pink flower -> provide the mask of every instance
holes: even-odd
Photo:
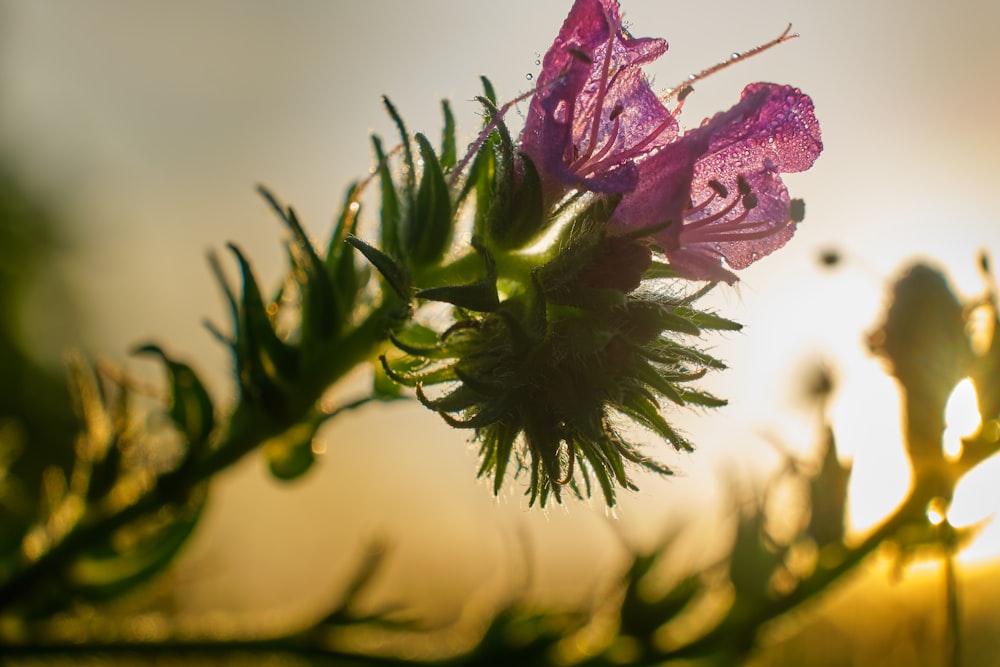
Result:
[[[624,195],[611,220],[609,232],[633,233],[647,229],[679,275],[690,279],[736,281],[736,276],[722,265],[723,259],[732,269],[741,269],[781,246],[791,237],[803,211],[801,201],[790,199],[779,174],[809,169],[823,148],[811,98],[791,87],[760,83],[747,85],[738,104],[681,136],[673,111],[654,93],[640,67],[667,51],[665,40],[631,37],[622,27],[617,0],[577,0],[545,58],[521,139],[521,151],[534,162],[542,181],[545,201],[551,204],[570,188]]]

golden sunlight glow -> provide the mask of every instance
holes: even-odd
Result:
[[[929,507],[926,514],[928,520],[932,524],[936,526],[941,524],[945,519],[945,515],[936,507]]]
[[[912,483],[900,429],[898,392],[892,380],[868,359],[860,357],[846,360],[850,372],[845,374],[849,379],[832,413],[842,456],[851,460],[853,467],[849,490],[848,520],[853,532],[865,533],[881,522],[905,497]],[[995,458],[984,462],[968,473],[958,485],[950,507],[928,507],[928,519],[936,524],[946,520],[955,527],[975,526],[981,531],[959,557],[962,562],[982,561],[1000,556],[1000,522],[991,522],[993,515],[1000,511],[1000,487],[995,481],[1000,475],[1000,459]],[[964,380],[956,386],[947,404],[945,417],[947,426],[942,444],[947,458],[954,459],[961,454],[961,439],[974,433],[980,426],[976,393],[970,380]]]
[[[994,558],[1000,554],[1000,525],[991,520],[1000,509],[1000,492],[995,481],[1000,473],[1000,461],[994,457],[985,461],[968,473],[957,486],[952,504],[947,513],[948,522],[957,527],[975,527],[981,531],[976,538],[960,555],[961,561],[968,562]],[[954,450],[961,451],[961,437],[973,434],[981,425],[977,409],[977,396],[970,380],[964,380],[955,389],[949,401],[946,411],[945,451],[949,456]]]
[[[943,438],[943,447],[946,458],[950,460],[956,460],[962,455],[962,438],[972,435],[978,430],[981,422],[977,406],[977,398],[974,386],[969,378],[964,378],[953,390],[945,409],[945,421],[946,427]]]
[[[860,377],[843,395],[847,398],[834,408],[839,443],[855,443],[854,448],[841,452],[853,460],[853,471],[849,491],[849,522],[854,531],[864,533],[879,523],[903,500],[911,482],[898,421],[898,395],[890,379],[884,376],[879,380],[876,369],[862,365],[855,368]],[[958,485],[950,507],[928,506],[927,518],[937,525],[945,520],[957,528],[976,527],[980,532],[958,557],[963,563],[982,561],[1000,556],[1000,523],[991,520],[1000,510],[1000,486],[995,483],[1000,474],[1000,459],[995,457],[984,462],[968,473]],[[942,444],[946,456],[953,460],[961,454],[961,439],[974,433],[980,426],[976,393],[971,381],[965,379],[956,386],[947,404],[945,416],[947,426]],[[895,412],[893,419],[875,418],[876,414],[884,416]],[[873,406],[885,406],[881,411]]]
[[[844,369],[845,382],[841,389],[840,398],[834,406],[832,416],[837,438],[839,454],[853,463],[848,492],[849,501],[848,522],[853,531],[863,533],[874,527],[903,501],[911,485],[911,477],[903,443],[899,419],[900,403],[897,389],[894,383],[873,360],[857,352],[845,358]]]

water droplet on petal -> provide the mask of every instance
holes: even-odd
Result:
[[[532,73],[527,73],[526,75],[526,79],[530,81],[531,80],[533,80],[534,76]]]

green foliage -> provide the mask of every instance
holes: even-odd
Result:
[[[154,344],[148,344],[136,348],[135,354],[152,354],[160,357],[166,369],[170,388],[169,413],[174,422],[187,439],[189,456],[198,457],[207,447],[209,438],[214,428],[214,408],[211,398],[200,379],[188,364],[171,359],[160,347]]]

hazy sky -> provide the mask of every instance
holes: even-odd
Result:
[[[30,185],[69,216],[80,255],[70,263],[91,318],[85,330],[57,336],[37,317],[33,338],[63,342],[81,336],[89,351],[122,359],[129,345],[151,337],[197,361],[218,393],[228,394],[228,356],[204,333],[202,318],[223,322],[224,309],[204,263],[205,251],[233,240],[248,250],[262,276],[277,281],[282,259],[279,227],[252,189],[263,182],[298,209],[314,234],[323,238],[348,182],[368,172],[370,131],[391,135],[379,98],[388,93],[413,129],[437,136],[440,97],[452,99],[462,130],[472,139],[480,74],[490,75],[502,100],[523,93],[570,5],[569,0],[298,2],[0,0],[0,152],[23,168]],[[774,438],[796,451],[809,452],[810,422],[795,411],[790,382],[815,354],[823,353],[840,367],[844,396],[837,408],[843,453],[857,457],[859,478],[890,489],[885,512],[906,484],[883,470],[901,464],[899,452],[883,445],[898,422],[890,384],[863,352],[862,335],[876,322],[886,279],[917,254],[945,263],[969,294],[979,289],[974,260],[980,247],[1000,252],[996,201],[1000,128],[995,121],[1000,95],[1000,5],[992,0],[844,0],[840,2],[623,0],[623,10],[636,36],[665,36],[672,48],[649,72],[658,88],[778,35],[790,21],[801,38],[702,81],[684,109],[682,126],[734,104],[745,82],[793,83],[813,96],[827,149],[810,172],[785,179],[794,195],[807,200],[807,218],[787,247],[744,272],[737,289],[721,288],[712,301],[725,315],[748,323],[747,332],[715,341],[732,368],[709,384],[733,403],[718,415],[686,415],[681,421],[702,449],[679,462],[687,476],[669,482],[646,480],[642,494],[623,503],[620,524],[627,534],[647,533],[705,506],[709,490],[749,469],[775,465]],[[263,465],[254,459],[225,481],[190,566],[193,578],[221,585],[258,571],[278,555],[272,547],[318,555],[331,570],[330,591],[373,531],[397,543],[397,567],[430,571],[417,590],[473,552],[489,554],[469,565],[470,586],[497,567],[516,547],[523,525],[554,589],[573,584],[556,563],[597,568],[617,555],[600,502],[528,515],[515,491],[495,505],[486,486],[472,482],[476,454],[461,439],[413,406],[355,415],[330,429],[327,461],[301,485],[275,490],[262,484]],[[283,608],[302,595],[303,569],[292,567],[240,593]],[[834,245],[848,258],[840,273],[824,273],[815,266],[817,252]],[[433,519],[414,528],[401,509],[411,508]],[[309,532],[287,524],[290,511],[311,522]],[[415,427],[426,434],[425,442],[407,442]],[[225,542],[241,554],[237,560],[219,545]],[[255,521],[245,522],[253,496]],[[349,501],[367,509],[343,512]]]

